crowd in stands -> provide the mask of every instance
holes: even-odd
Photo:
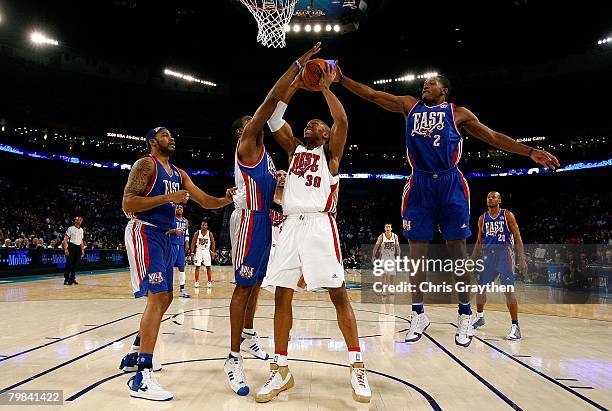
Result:
[[[65,233],[75,216],[83,215],[86,244],[88,249],[122,249],[126,218],[121,210],[121,187],[114,190],[102,190],[82,185],[61,185],[23,184],[14,180],[0,178],[0,243],[2,248],[60,248]],[[612,193],[603,191],[586,194],[568,191],[557,193],[554,201],[545,197],[537,198],[530,201],[515,200],[510,208],[517,214],[524,244],[612,244],[612,212],[609,206],[612,202]],[[399,234],[402,242],[397,193],[393,190],[364,199],[354,194],[351,189],[344,189],[337,216],[343,258],[346,268],[357,268],[368,259],[363,244],[373,244],[382,231],[386,222],[394,222],[393,230]],[[203,210],[196,205],[186,207],[186,217],[190,219],[190,232],[195,232],[203,219],[207,220],[212,231],[221,234],[219,230],[227,230],[227,215],[231,210]],[[219,262],[230,263],[231,257],[228,241],[218,243]],[[479,216],[473,212],[472,221]],[[475,239],[475,226],[472,230]]]

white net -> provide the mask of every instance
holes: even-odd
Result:
[[[267,47],[281,48],[286,46],[285,36],[286,32],[285,28],[289,23],[293,15],[296,4],[298,0],[240,0],[249,10],[256,20],[258,27],[257,41]]]

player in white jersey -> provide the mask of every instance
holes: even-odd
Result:
[[[347,138],[348,120],[343,106],[330,89],[335,74],[332,66],[328,64],[321,77],[320,86],[334,121],[331,129],[321,120],[315,119],[308,122],[304,131],[305,144],[293,136],[291,128],[282,118],[288,101],[302,84],[300,75],[296,76],[291,87],[268,122],[276,140],[290,156],[290,166],[283,191],[282,206],[286,217],[278,242],[283,245],[276,249],[267,274],[268,285],[276,287],[275,294],[274,334],[275,354],[269,379],[256,395],[256,402],[267,402],[294,385],[293,377],[288,368],[287,357],[289,334],[292,324],[292,302],[294,291],[299,290],[299,283],[302,275],[308,290],[321,287],[326,288],[335,307],[339,325],[348,348],[353,398],[360,402],[370,402],[371,394],[359,345],[357,325],[344,282],[344,275],[337,226],[333,214],[336,210],[339,165]]]
[[[212,288],[212,272],[211,263],[216,253],[216,248],[215,239],[213,233],[208,230],[208,223],[205,221],[201,223],[201,229],[196,232],[192,240],[191,247],[191,253],[194,257],[195,271],[195,288],[199,288],[200,266],[205,265],[207,272],[207,288]]]
[[[373,251],[372,260],[380,259],[382,261],[394,260],[401,255],[400,254],[399,238],[396,234],[392,232],[392,227],[391,223],[385,223],[385,230],[378,238]],[[392,270],[385,270],[385,274],[383,276],[383,285],[394,285],[395,281],[396,271],[395,269]],[[383,289],[383,295],[387,294],[384,287]]]

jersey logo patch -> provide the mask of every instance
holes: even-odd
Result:
[[[248,279],[253,277],[254,271],[254,267],[253,267],[242,265],[240,269],[240,276],[243,278]]]
[[[148,274],[149,280],[149,284],[154,285],[158,285],[162,283],[163,281],[163,277],[161,272],[153,272],[155,273],[150,273]]]
[[[411,136],[414,136],[416,134],[428,137],[431,137],[433,130],[444,130],[445,126],[445,112],[424,112],[422,113],[413,113],[413,127],[411,132]]]
[[[404,231],[410,231],[411,229],[411,221],[409,220],[405,220],[404,218],[403,223],[403,227]]]

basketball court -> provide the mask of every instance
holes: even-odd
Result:
[[[268,404],[256,404],[252,394],[240,399],[228,387],[222,370],[229,342],[229,299],[232,289],[230,269],[215,267],[213,290],[188,288],[192,299],[175,298],[163,321],[155,356],[164,365],[157,377],[174,390],[175,399],[167,403],[152,403],[129,398],[125,395],[128,376],[116,368],[136,333],[144,304],[129,294],[129,273],[123,271],[79,276],[80,286],[64,287],[60,278],[12,282],[4,280],[0,294],[4,333],[1,339],[0,382],[2,389],[55,389],[64,391],[64,409],[201,409],[203,405],[217,409],[321,409],[426,410],[430,409],[475,410],[521,409],[525,410],[608,409],[612,406],[610,366],[612,358],[609,347],[612,313],[606,305],[521,305],[522,342],[504,341],[508,322],[505,307],[491,305],[487,312],[487,324],[468,349],[457,347],[453,341],[456,306],[430,306],[427,311],[433,323],[421,341],[410,346],[402,341],[408,327],[409,307],[390,304],[361,304],[359,290],[350,291],[360,331],[360,343],[368,366],[373,397],[369,406],[352,401],[346,363],[346,347],[337,326],[333,308],[326,293],[308,293],[297,295],[294,305],[294,326],[289,347],[291,368],[296,380],[296,387]],[[272,325],[274,308],[272,294],[262,291],[255,324],[268,352],[273,352]],[[263,385],[268,374],[267,362],[251,358],[244,363],[248,381],[254,388]],[[349,273],[346,279],[358,285],[359,276]]]

